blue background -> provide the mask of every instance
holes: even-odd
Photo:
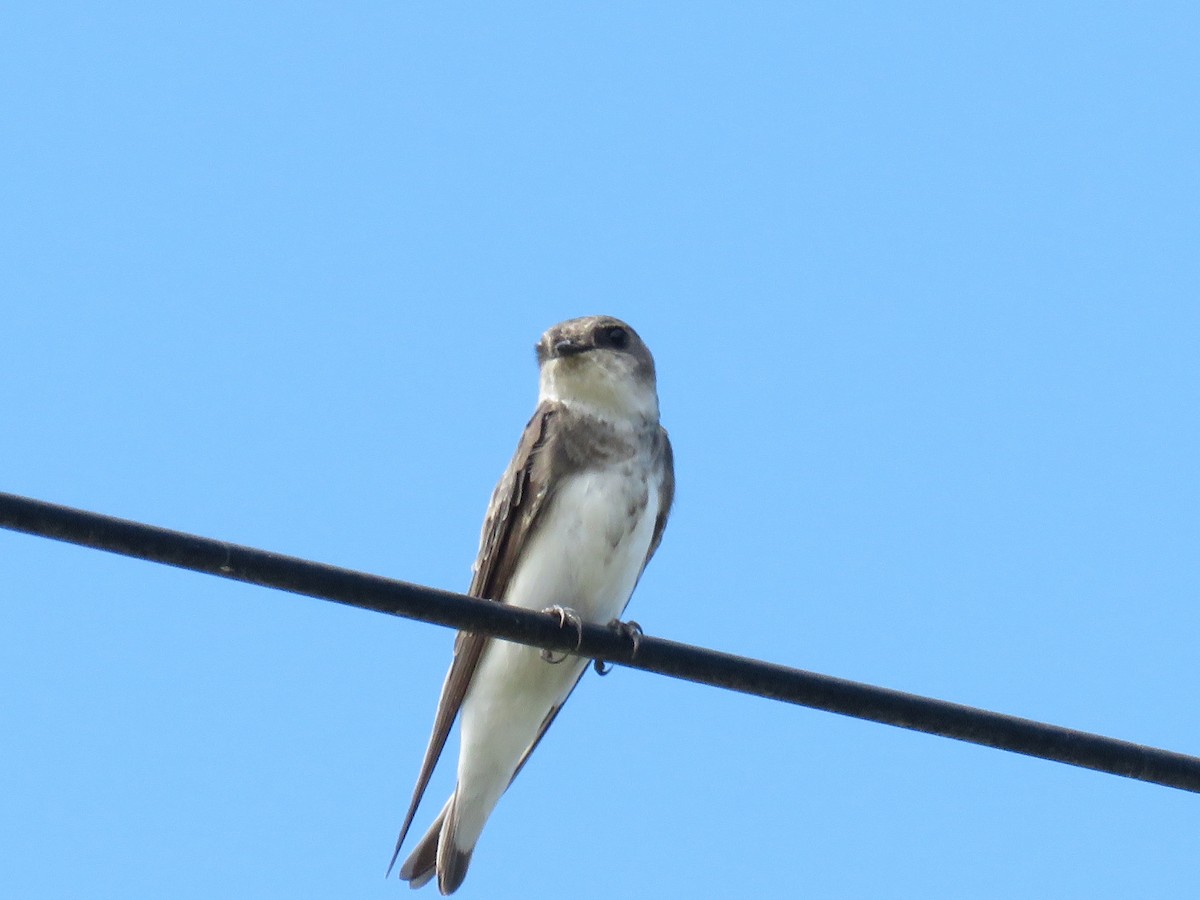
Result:
[[[10,6],[0,38],[0,312],[1,489],[440,587],[465,588],[485,504],[535,402],[534,340],[556,320],[603,311],[630,320],[657,354],[663,416],[676,447],[679,494],[665,542],[629,608],[648,633],[1197,754],[1196,664],[1200,627],[1200,217],[1200,14],[1194,4],[824,4],[50,3]],[[13,898],[408,897],[382,875],[424,747],[453,635],[441,629],[5,532],[0,534],[0,882]],[[1186,793],[620,669],[604,682],[590,675],[488,825],[460,896],[1161,897],[1194,895],[1200,798]],[[451,787],[445,767],[416,825],[422,829]]]

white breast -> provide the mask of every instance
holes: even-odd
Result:
[[[539,523],[536,532],[516,569],[504,598],[507,603],[538,610],[555,604],[572,608],[586,621],[605,623],[621,614],[635,585],[648,551],[658,510],[658,484],[652,484],[639,467],[624,463],[601,470],[595,470],[565,479]]]

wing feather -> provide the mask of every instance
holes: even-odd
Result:
[[[516,566],[521,548],[525,545],[550,497],[550,461],[545,450],[551,434],[551,422],[562,410],[557,402],[543,402],[537,409],[524,430],[515,454],[494,492],[485,519],[469,594],[478,598],[501,601]],[[459,633],[455,642],[454,657],[441,692],[430,739],[388,871],[392,869],[459,711],[489,639],[485,636],[464,631]]]

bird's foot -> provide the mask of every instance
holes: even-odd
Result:
[[[614,618],[608,623],[607,627],[615,632],[620,636],[629,639],[632,644],[632,656],[636,656],[644,632],[640,625],[635,621],[624,622]],[[603,676],[608,674],[613,668],[612,664],[600,659],[593,660],[593,666],[598,675]]]
[[[557,604],[542,610],[543,613],[556,615],[559,621],[559,626],[563,627],[569,623],[573,626],[577,634],[575,650],[579,648],[582,643],[583,635],[583,623],[579,614],[572,609]],[[541,658],[551,664],[559,664],[572,654],[566,652],[557,653],[549,649],[541,649]]]

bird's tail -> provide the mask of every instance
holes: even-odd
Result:
[[[439,815],[400,868],[399,877],[409,882],[411,888],[419,888],[429,882],[436,873],[441,894],[448,895],[457,890],[465,878],[474,847],[463,849],[457,845],[458,818],[456,812],[456,802],[458,794],[457,789]]]

